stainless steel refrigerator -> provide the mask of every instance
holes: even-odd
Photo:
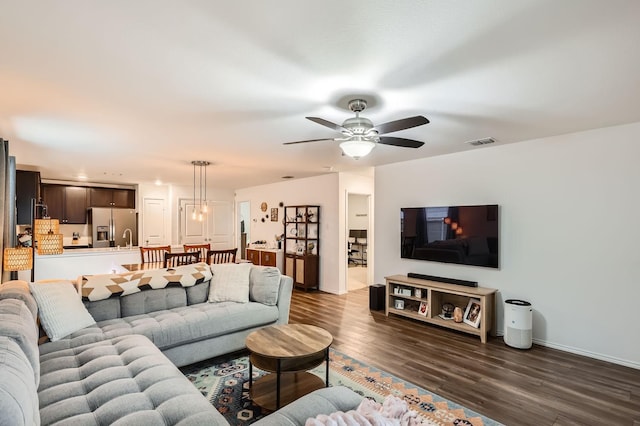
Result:
[[[133,246],[137,246],[137,215],[135,209],[119,208],[99,208],[93,207],[88,209],[89,224],[92,234],[92,247],[96,248],[105,247],[125,247],[129,244],[130,238],[128,230],[131,232],[131,241]]]

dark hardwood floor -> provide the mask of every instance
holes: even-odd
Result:
[[[382,311],[369,311],[368,287],[341,296],[320,292],[305,292],[294,290],[289,322],[314,324],[331,332],[334,337],[333,348],[362,361],[381,369],[507,425],[640,425],[640,370],[625,367],[557,350],[535,345],[529,350],[518,350],[505,345],[501,337],[491,337],[487,344],[481,344],[480,338],[391,315],[387,318]]]

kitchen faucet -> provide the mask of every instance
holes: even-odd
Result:
[[[127,228],[124,230],[123,237],[124,238],[126,238],[127,230],[129,233],[129,239],[128,248],[131,249],[132,249],[132,233],[131,229]]]

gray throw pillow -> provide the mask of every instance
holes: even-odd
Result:
[[[279,287],[281,276],[279,269],[275,267],[263,266],[254,266],[251,268],[250,281],[250,300],[264,304],[269,306],[273,306],[277,304],[278,298]]]

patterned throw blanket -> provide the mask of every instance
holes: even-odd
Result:
[[[352,410],[345,413],[340,411],[307,419],[305,426],[407,426],[436,425],[430,422],[426,423],[418,415],[416,411],[409,409],[407,402],[393,395],[387,395],[382,404],[366,398],[361,403],[356,410]]]
[[[83,300],[95,301],[107,299],[112,297],[123,296],[139,292],[146,289],[160,289],[172,286],[190,287],[203,282],[209,281],[213,276],[209,265],[205,263],[197,263],[170,268],[157,269],[117,274],[86,275],[78,278]]]

